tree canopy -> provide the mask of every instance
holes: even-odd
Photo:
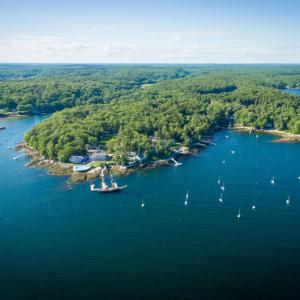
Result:
[[[166,67],[148,66],[144,70],[133,67],[115,67],[108,71],[111,75],[103,81],[90,79],[68,82],[67,90],[61,88],[62,92],[74,98],[75,85],[82,84],[81,90],[89,90],[74,101],[67,102],[64,107],[74,106],[56,113],[36,126],[26,134],[25,141],[41,154],[49,158],[61,161],[66,161],[71,154],[84,154],[86,145],[99,145],[114,154],[114,159],[119,163],[124,163],[127,151],[136,151],[151,157],[164,157],[170,155],[172,147],[180,144],[189,147],[203,138],[206,134],[229,124],[234,117],[234,123],[259,128],[273,128],[300,134],[300,97],[283,92],[279,89],[286,87],[298,87],[300,80],[300,66],[202,66]],[[98,83],[101,93],[97,94],[95,87]],[[36,104],[43,100],[42,96],[36,98]],[[102,101],[93,101],[94,97],[100,97]],[[17,105],[27,105],[34,104],[21,102]],[[30,80],[30,84],[36,84],[36,79]],[[136,78],[130,82],[129,77]],[[56,89],[50,92],[55,95]],[[123,88],[129,86],[128,90]]]

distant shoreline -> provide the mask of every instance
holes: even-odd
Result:
[[[6,120],[15,119],[19,119],[24,118],[31,117],[30,115],[14,114],[10,114],[4,115],[6,114],[0,114],[0,120]]]
[[[272,142],[278,143],[283,142],[281,143],[288,142],[300,142],[300,134],[294,134],[283,131],[278,130],[274,129],[257,129],[253,127],[247,126],[237,125],[232,128],[232,129],[238,131],[249,131],[263,134],[267,134],[272,135],[277,137],[279,138],[275,140]]]

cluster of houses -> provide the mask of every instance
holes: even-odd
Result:
[[[79,164],[85,164],[90,162],[99,161],[106,161],[111,160],[111,159],[113,155],[108,153],[104,150],[97,147],[93,147],[87,146],[86,149],[87,154],[85,155],[72,155],[68,158],[70,163]],[[138,155],[136,152],[130,151],[132,152],[127,152],[127,156],[126,158],[128,162],[128,167],[133,167],[141,163],[146,160],[146,157]]]
[[[91,147],[87,146],[86,149],[87,155],[71,155],[69,158],[69,162],[72,163],[79,164],[83,164],[94,161],[105,161],[110,159],[110,157],[105,150],[101,149],[97,147]]]

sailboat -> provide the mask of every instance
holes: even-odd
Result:
[[[223,201],[223,194],[221,194],[219,200],[220,203],[224,202]]]
[[[288,198],[286,200],[286,204],[289,205],[290,205],[290,196],[288,196]]]
[[[189,195],[189,191],[187,191],[185,200],[184,205],[187,206],[188,204]]]
[[[118,186],[118,185],[114,180],[112,175],[110,175],[110,185],[107,185],[105,178],[104,172],[103,170],[100,176],[101,178],[101,187],[97,188],[96,188],[95,184],[91,184],[90,186],[90,190],[93,192],[100,192],[104,193],[115,192],[120,191],[127,187],[126,185],[124,186]]]
[[[275,180],[274,175],[273,177],[270,182],[271,182],[272,186],[273,185],[275,184]]]
[[[239,220],[241,216],[240,209],[239,210],[237,216],[237,217]]]
[[[225,191],[225,186],[223,181],[223,185],[220,187],[222,191]]]

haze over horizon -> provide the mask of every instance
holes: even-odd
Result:
[[[299,17],[300,1],[290,0],[282,2],[250,0],[243,1],[231,0],[225,2],[218,0],[205,1],[201,0],[173,1],[169,0],[148,2],[132,0],[127,1],[113,0],[108,3],[101,0],[73,1],[69,0],[45,2],[35,0],[21,1],[0,0],[0,63],[7,63],[300,63],[300,43],[297,37],[300,21]]]

